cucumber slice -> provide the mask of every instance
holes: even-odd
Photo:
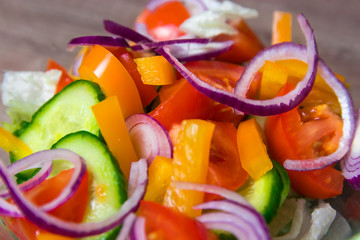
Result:
[[[284,186],[282,178],[278,172],[276,167],[274,167],[259,179],[255,181],[250,178],[237,192],[245,197],[255,208],[258,211],[263,215],[267,223],[271,221],[276,214],[279,208],[282,201],[282,196],[285,195],[284,190]]]
[[[53,97],[40,108],[32,117],[32,121],[16,132],[16,135],[35,152],[48,149],[61,138],[69,133],[84,130],[99,135],[100,131],[95,118],[90,107],[104,99],[104,95],[98,85],[92,82],[84,80],[77,80],[68,85],[60,92]],[[21,179],[26,180],[34,174],[34,170],[29,170],[19,174],[18,177]],[[20,158],[14,154],[11,154],[12,163]]]
[[[126,183],[125,178],[117,162],[110,152],[107,147],[97,136],[85,131],[81,131],[69,134],[59,140],[52,148],[57,149],[61,148],[71,150],[83,157],[86,161],[91,183],[90,190],[90,200],[88,204],[86,213],[84,218],[84,222],[97,222],[109,217],[119,210],[122,204],[127,199]],[[86,239],[115,239],[115,238],[120,228],[116,228],[106,233],[96,236],[85,238]],[[54,170],[57,171],[63,170],[67,167],[61,163],[66,161],[57,160],[54,164]]]

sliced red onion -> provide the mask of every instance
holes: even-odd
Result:
[[[189,47],[194,44],[205,45],[203,44],[208,44],[210,41],[210,39],[206,38],[187,38],[185,39],[179,39],[162,41],[154,42],[147,42],[131,46],[131,49],[135,51],[142,50],[154,49],[160,47],[172,45],[184,44],[188,44],[190,46]]]
[[[292,43],[281,43],[265,49],[252,59],[242,75],[235,89],[235,95],[226,91],[218,89],[200,80],[174,57],[166,47],[160,48],[156,51],[162,55],[199,91],[211,98],[219,102],[234,108],[238,111],[254,115],[264,116],[278,114],[288,111],[300,104],[310,91],[313,85],[316,75],[318,60],[317,50],[313,32],[308,22],[304,16],[300,13],[298,20],[306,39],[307,45],[307,49],[305,56],[300,45]],[[272,61],[287,59],[296,59],[303,60],[304,58],[308,65],[308,70],[303,80],[298,83],[295,89],[286,95],[267,100],[256,100],[246,98],[246,93],[251,83],[252,78],[263,65],[266,59]]]
[[[68,44],[69,47],[82,46],[87,46],[98,45],[105,46],[124,47],[129,47],[129,45],[124,38],[115,37],[109,36],[82,36],[84,37],[73,38]]]
[[[127,240],[134,223],[136,219],[136,215],[133,213],[129,213],[131,214],[128,214],[126,218],[125,218],[123,223],[119,234],[116,239],[117,240]]]
[[[147,238],[145,226],[145,218],[140,216],[139,216],[137,217],[136,217],[135,221],[132,227],[130,234],[130,240],[147,240]]]
[[[248,229],[243,233],[246,234],[247,232],[247,239],[258,239],[260,240],[271,239],[269,231],[265,221],[262,215],[255,210],[252,206],[246,206],[246,205],[228,200],[222,200],[218,201],[212,201],[200,204],[195,206],[194,209],[213,210],[217,210],[231,214],[235,216],[234,218],[229,220],[228,224],[232,223],[232,225],[236,225],[240,219],[242,224],[246,224]],[[212,218],[210,214],[210,217],[205,217],[203,218],[208,221]],[[199,221],[201,221],[201,217],[198,217]],[[220,222],[224,223],[224,220],[220,221]]]
[[[250,203],[243,197],[235,192],[228,190],[218,186],[204,184],[200,184],[188,182],[181,182],[175,181],[174,184],[176,188],[182,189],[199,191],[218,195],[225,198],[227,200],[213,201],[207,202],[194,206],[194,209],[208,209],[219,210],[233,215],[241,219],[249,225],[252,229],[248,229],[251,231],[258,237],[254,239],[270,239],[270,234],[267,227],[266,223],[262,215],[256,211]],[[236,220],[235,222],[226,224],[233,227],[236,226]],[[225,224],[224,220],[218,223]],[[201,220],[202,216],[198,218]],[[240,232],[241,228],[238,228]],[[252,237],[247,239],[253,239]]]
[[[359,108],[357,115],[357,119],[354,139],[353,139],[350,150],[346,157],[341,161],[341,166],[343,174],[343,175],[349,184],[353,189],[358,190],[360,189],[360,110]]]
[[[35,154],[33,154],[21,159],[11,164],[7,167],[9,174],[14,175],[15,175],[20,172],[28,169],[39,168],[40,168],[39,172],[33,177],[27,181],[19,185],[19,186],[22,191],[26,191],[31,189],[46,179],[50,174],[52,170],[52,161],[46,162],[39,164],[38,159]],[[0,197],[2,198],[6,198],[10,196],[7,189],[3,189],[1,190],[0,191]],[[0,182],[0,187],[2,186],[2,182]]]
[[[206,213],[196,218],[200,222],[204,224],[207,228],[212,229],[220,229],[231,233],[238,239],[261,239],[257,232],[253,231],[252,226],[243,218],[241,218],[233,214],[222,212],[209,212],[211,213]],[[246,216],[246,213],[243,215]]]
[[[80,183],[82,178],[86,171],[86,165],[85,160],[75,153],[69,150],[61,149],[56,149],[52,150],[46,150],[34,153],[24,158],[24,160],[20,160],[22,166],[27,167],[31,166],[38,163],[39,164],[49,162],[60,159],[67,160],[73,163],[75,168],[71,178],[68,184],[62,191],[59,196],[50,202],[39,207],[42,211],[50,211],[56,208],[65,202],[72,197],[78,187]],[[24,215],[19,211],[18,206],[13,205],[8,203],[1,198],[0,211],[3,215],[14,217],[20,217]],[[12,176],[11,172],[5,169],[7,176]],[[17,190],[22,191],[20,187],[16,185]],[[25,199],[21,193],[21,197],[23,200]],[[9,187],[8,189],[11,195],[11,190]],[[6,184],[6,181],[3,182]],[[25,161],[25,163],[22,162]]]
[[[126,123],[128,131],[138,157],[139,158],[145,158],[149,166],[153,160],[157,156],[161,156],[165,157],[172,158],[173,151],[173,147],[168,133],[164,127],[154,118],[147,114],[134,114],[126,119]]]
[[[343,121],[343,134],[339,142],[339,146],[335,152],[326,156],[323,156],[312,159],[298,160],[291,160],[289,159],[284,162],[284,168],[291,170],[303,171],[319,169],[323,168],[341,160],[347,153],[350,149],[351,142],[353,141],[355,125],[355,118],[353,101],[351,97],[349,92],[345,86],[335,75],[329,68],[324,61],[320,59],[319,64],[318,71],[320,75],[334,91],[334,92],[338,99],[341,109],[341,114]],[[354,165],[352,163],[347,167],[345,167],[345,171],[351,169],[350,165]]]
[[[108,30],[108,32],[130,40],[136,43],[143,42],[151,42],[153,41],[149,38],[133,30],[132,29],[117,23],[110,20],[104,20],[104,27],[107,32]]]
[[[57,234],[77,238],[100,234],[108,231],[122,224],[127,215],[132,212],[136,211],[139,205],[139,202],[144,196],[148,178],[147,173],[147,165],[145,160],[140,160],[134,164],[137,166],[139,173],[137,182],[139,183],[131,197],[126,201],[125,201],[120,210],[110,217],[100,222],[84,223],[76,223],[64,221],[46,213],[25,198],[24,197],[12,177],[7,173],[6,168],[3,163],[0,163],[0,176],[3,180],[8,188],[13,199],[28,220],[45,230]]]
[[[181,45],[171,46],[169,46],[171,53],[180,61],[184,62],[210,59],[219,55],[229,50],[233,44],[235,42],[231,41],[225,41],[221,42],[212,42],[206,45],[195,44],[189,45],[185,47]]]

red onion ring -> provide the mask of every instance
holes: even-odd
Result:
[[[343,175],[349,184],[352,189],[359,190],[360,188],[360,146],[360,110],[359,108],[357,115],[357,119],[354,138],[352,142],[350,150],[347,155],[341,162],[341,167],[343,174]]]
[[[68,45],[71,48],[77,46],[91,46],[96,44],[97,45],[107,46],[124,47],[129,47],[129,45],[124,38],[115,37],[109,36],[84,36],[80,37],[71,39]]]
[[[75,153],[71,151],[63,149],[55,149],[53,150],[46,150],[34,153],[26,157],[22,160],[21,165],[26,166],[31,166],[35,163],[42,164],[40,163],[52,162],[53,160],[64,159],[69,161],[73,163],[75,169],[70,180],[68,184],[62,191],[59,196],[50,202],[39,207],[42,211],[50,211],[56,208],[65,202],[72,197],[78,187],[80,183],[82,178],[86,171],[86,167],[85,160]],[[24,216],[19,210],[17,206],[8,203],[1,198],[0,212],[4,215],[15,217],[20,217]],[[10,171],[5,168],[6,173],[8,177],[12,176]],[[10,195],[12,196],[10,187],[8,188]],[[4,207],[8,210],[4,212],[2,211]],[[20,187],[16,185],[16,188],[21,191]],[[24,199],[24,198],[21,194],[21,198]],[[7,186],[5,179],[4,182]],[[22,162],[25,161],[25,163]],[[1,166],[4,167],[4,165]]]
[[[4,165],[0,162],[0,176],[3,180],[8,188],[13,199],[28,220],[34,223],[45,230],[57,234],[77,238],[100,234],[112,229],[120,225],[128,214],[135,211],[139,207],[139,202],[144,196],[147,183],[147,165],[145,160],[140,160],[134,163],[136,168],[137,166],[139,172],[138,177],[138,185],[130,198],[126,201],[125,201],[120,210],[110,217],[100,222],[86,223],[76,223],[64,221],[46,213],[25,198],[24,197],[12,177],[8,174]]]
[[[247,229],[258,237],[254,239],[271,239],[266,223],[262,215],[256,211],[250,203],[243,197],[235,192],[228,190],[218,186],[204,184],[200,184],[187,182],[183,182],[175,181],[174,183],[175,187],[181,189],[192,190],[215,194],[225,198],[225,200],[213,201],[202,203],[195,206],[194,205],[194,209],[208,209],[219,210],[226,213],[233,215],[237,218],[241,219],[241,221],[248,224],[251,229]],[[229,231],[237,225],[236,221],[231,223],[224,223],[224,220],[218,222],[220,225],[214,224],[218,230],[221,223],[229,226]],[[209,221],[208,217],[201,217],[204,215],[201,215],[198,220],[200,221],[204,218],[204,222]],[[237,227],[238,231],[232,231],[234,234],[239,235],[242,228],[238,228]],[[247,234],[244,231],[243,234]],[[247,239],[253,239],[252,237]],[[210,219],[212,218],[210,214]]]
[[[132,50],[137,51],[141,50],[154,49],[160,47],[172,45],[185,44],[193,44],[191,43],[198,44],[208,44],[210,41],[210,39],[206,38],[188,38],[184,39],[179,39],[162,41],[152,42],[147,42],[139,44],[132,46],[131,47]]]
[[[136,151],[138,158],[145,158],[149,166],[153,160],[157,156],[161,156],[165,157],[172,158],[173,151],[173,147],[168,133],[164,127],[155,119],[149,115],[145,114],[134,114],[127,118],[125,122],[132,142]]]
[[[134,223],[136,219],[136,215],[133,213],[129,213],[126,218],[125,218],[121,228],[120,232],[117,237],[116,240],[127,240]]]
[[[306,53],[308,65],[308,70],[303,80],[297,84],[296,88],[287,95],[268,100],[259,100],[247,99],[245,95],[253,77],[262,66],[265,60],[280,60],[292,58],[293,59],[303,59],[302,51],[299,50],[299,45],[292,43],[282,43],[268,47],[254,57],[246,68],[239,81],[235,89],[235,95],[226,91],[218,89],[200,80],[174,57],[166,47],[160,48],[156,50],[159,54],[164,56],[196,89],[211,98],[219,102],[232,107],[237,110],[248,114],[264,116],[279,114],[290,110],[300,104],[310,91],[315,80],[318,60],[317,50],[313,32],[306,18],[302,14],[298,14],[298,20],[306,39],[307,45],[307,49]]]
[[[133,225],[131,229],[130,235],[130,239],[133,240],[147,240],[147,237],[145,227],[145,218],[140,216],[137,216],[135,220]]]
[[[341,114],[343,121],[343,135],[339,142],[339,146],[335,152],[326,156],[323,156],[312,159],[298,160],[285,160],[284,165],[285,168],[291,170],[303,171],[319,169],[323,168],[341,160],[347,153],[350,149],[350,146],[354,136],[355,123],[355,118],[353,101],[351,97],[349,92],[345,86],[335,75],[329,68],[321,58],[319,61],[318,71],[320,75],[334,91],[337,97],[340,104],[341,110]]]
[[[143,42],[151,42],[153,41],[149,38],[133,30],[132,29],[117,23],[110,20],[105,20],[103,21],[104,27],[104,29],[108,32],[125,38],[136,43]]]
[[[256,232],[252,231],[252,226],[241,218],[229,213],[219,212],[209,212],[211,213],[206,213],[196,218],[200,222],[204,224],[208,229],[220,229],[229,232],[233,235],[238,239],[261,239],[259,235]]]
[[[39,172],[33,177],[25,182],[21,183],[19,186],[22,191],[26,191],[31,189],[42,182],[43,181],[49,176],[52,170],[52,161],[46,162],[39,166],[38,161],[39,160],[32,155],[29,156],[21,159],[11,164],[7,167],[9,174],[14,175],[15,175],[20,172],[29,169],[36,168],[40,168]],[[4,189],[0,190],[0,198],[6,198],[10,196],[7,189]],[[3,185],[1,181],[0,183],[0,187]]]

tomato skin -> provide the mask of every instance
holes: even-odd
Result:
[[[342,193],[344,179],[340,171],[336,170],[331,165],[323,169],[303,172],[287,170],[290,180],[292,188],[300,194],[306,197],[318,199],[324,199],[334,197]],[[282,164],[287,159],[298,159],[298,156],[293,149],[288,139],[288,136],[284,130],[284,128],[281,115],[269,116],[265,123],[265,132],[270,156]]]
[[[248,176],[247,172],[242,168],[239,156],[237,145],[237,131],[233,124],[229,123],[221,122],[213,122],[216,124],[212,139],[210,150],[210,155],[209,168],[207,178],[207,183],[220,186],[226,188],[230,190],[236,190],[245,183]],[[205,201],[207,201],[218,198],[214,195],[210,194],[205,194]]]
[[[135,24],[140,23],[146,25],[148,32],[154,40],[158,41],[174,39],[182,36],[186,34],[178,28],[186,19],[190,17],[189,13],[183,4],[179,1],[169,1],[164,3],[163,3],[154,10],[145,9],[136,19]],[[176,12],[176,14],[172,13]]]
[[[79,186],[72,198],[57,208],[48,213],[65,221],[74,222],[82,222],[86,209],[87,204],[89,196],[89,177],[87,172],[83,177]],[[46,180],[30,190],[24,193],[26,198],[32,201],[37,205],[40,206],[50,201],[60,194],[65,185],[69,182],[73,172],[73,168],[60,173],[56,176]],[[39,231],[44,231],[28,220],[24,218],[20,218],[2,217],[7,227],[21,240],[28,240],[37,239],[36,236]]]
[[[139,216],[145,217],[146,227],[146,231],[149,239],[166,240],[205,240],[218,239],[215,235],[206,229],[204,225],[194,219],[187,216],[181,213],[164,206],[158,203],[150,201],[141,200],[139,210]]]
[[[60,70],[62,73],[59,81],[56,87],[56,93],[60,92],[64,87],[73,81],[73,80],[68,74],[66,70],[59,64],[52,59],[49,59],[48,62],[46,70],[57,69],[55,70]]]
[[[214,41],[227,41],[231,40],[235,42],[230,49],[226,52],[216,57],[215,59],[218,60],[234,63],[242,63],[248,61],[253,58],[256,54],[264,48],[263,44],[261,42],[257,36],[248,25],[244,19],[240,19],[230,23],[234,28],[238,30],[238,33],[234,35],[222,34],[214,38]]]

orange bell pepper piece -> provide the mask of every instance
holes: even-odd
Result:
[[[287,81],[288,75],[287,69],[281,65],[273,62],[269,61],[266,60],[263,68],[263,72],[260,87],[260,99],[269,99],[274,98],[282,86],[284,86]]]
[[[30,148],[23,142],[18,138],[12,134],[12,133],[1,127],[0,128],[0,147],[6,151],[7,152],[11,152],[19,159],[27,156],[31,154],[32,152]]]
[[[185,120],[181,122],[180,130],[174,145],[173,168],[173,173],[171,177],[172,181],[185,181],[203,184],[207,182],[207,176],[211,141],[215,125],[211,122],[195,119],[197,120]],[[177,189],[172,182],[171,182],[166,191],[163,204],[184,213],[189,216],[194,217],[201,215],[201,210],[194,210],[193,206],[202,202],[204,198],[204,193],[194,191]]]
[[[92,110],[99,126],[101,132],[110,150],[119,164],[119,165],[125,176],[128,180],[130,169],[131,163],[138,160],[136,153],[133,146],[125,123],[125,119],[121,108],[118,100],[116,96],[112,96],[97,104],[92,106]]]
[[[90,52],[85,55],[78,70],[81,78],[91,80],[99,84],[107,97],[114,96],[118,98],[124,117],[126,118],[131,115],[137,113],[143,113],[143,108],[139,93],[133,80],[129,73],[116,57],[107,49],[101,46],[95,45]]]
[[[153,85],[166,85],[174,83],[177,77],[173,66],[162,56],[153,56],[149,57],[145,57],[133,59],[137,65],[137,69],[141,76],[141,78],[144,84]]]
[[[170,183],[173,170],[172,159],[170,158],[160,156],[156,156],[150,166],[148,170],[149,177],[148,182],[146,193],[143,200],[154,201],[160,203],[164,202],[163,201],[166,190]]]
[[[273,166],[270,158],[267,152],[266,146],[263,140],[264,138],[262,130],[259,124],[253,118],[240,123],[237,130],[237,140],[238,148],[241,164],[244,170],[248,173],[250,177],[256,180],[272,169]]]
[[[148,105],[156,98],[158,94],[155,86],[148,85],[143,83],[140,73],[138,72],[136,62],[135,64],[133,53],[128,51],[126,48],[122,47],[118,47],[116,48],[108,48],[119,60],[127,70],[133,79],[136,85],[140,95],[142,103],[144,107]]]
[[[287,12],[277,11],[276,10],[273,14],[272,33],[272,44],[275,44],[283,42],[290,42],[292,38],[292,14]]]

